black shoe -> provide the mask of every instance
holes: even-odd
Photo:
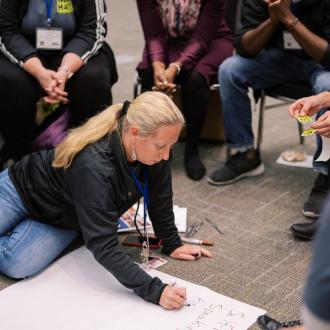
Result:
[[[314,221],[310,223],[299,223],[293,224],[290,228],[291,231],[295,237],[307,240],[312,240],[316,232],[318,225],[318,221]]]
[[[323,204],[329,190],[328,176],[327,175],[319,174],[315,181],[314,186],[311,191],[309,196],[303,207],[303,213],[306,217],[313,218],[318,218],[320,216]]]
[[[300,325],[302,325],[302,322],[299,320],[295,320],[287,322],[284,322],[282,323],[275,320],[266,315],[263,315],[258,317],[257,322],[258,326],[263,330],[277,330],[281,328],[288,328]]]
[[[195,181],[201,180],[205,175],[206,174],[206,170],[204,165],[200,159],[197,147],[193,148],[186,147],[184,160],[184,164],[186,173],[189,178]]]
[[[230,184],[235,182],[246,177],[251,177],[258,176],[263,174],[265,170],[264,166],[261,161],[259,151],[252,149],[242,153],[238,152],[229,158],[225,164],[225,165],[216,170],[209,176],[208,181],[210,184],[217,185],[221,185]]]

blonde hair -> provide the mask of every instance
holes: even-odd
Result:
[[[116,104],[111,106],[88,120],[86,123],[79,127],[71,130],[66,138],[55,150],[55,157],[52,166],[58,168],[68,168],[77,154],[81,151],[88,145],[97,141],[117,130],[122,127],[124,131],[130,126],[135,126],[139,128],[139,134],[142,136],[147,136],[155,134],[158,129],[163,126],[179,125],[184,126],[184,118],[180,111],[171,99],[163,93],[159,92],[145,92],[132,101],[128,109],[126,116],[120,116],[124,104]]]

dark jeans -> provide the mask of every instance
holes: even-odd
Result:
[[[240,151],[244,151],[254,146],[254,138],[252,130],[250,101],[247,94],[248,88],[259,89],[270,87],[281,84],[285,82],[295,81],[308,82],[312,87],[313,93],[317,94],[330,89],[330,71],[328,71],[321,65],[313,60],[293,55],[279,49],[273,48],[262,51],[259,55],[252,58],[247,58],[237,55],[225,60],[219,68],[219,78],[222,108],[224,116],[225,129],[228,146],[236,149]],[[319,162],[314,164],[314,169],[327,175],[327,168],[326,163]],[[317,154],[321,148],[319,137]]]

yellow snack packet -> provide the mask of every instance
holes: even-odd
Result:
[[[304,130],[302,134],[300,135],[303,136],[309,136],[315,134],[315,132],[316,130],[312,128],[311,128]]]
[[[296,115],[295,117],[300,123],[304,124],[308,123],[312,123],[313,121],[313,119],[309,116]]]

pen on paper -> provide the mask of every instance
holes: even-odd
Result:
[[[173,287],[176,286],[176,282],[171,282],[169,285]],[[191,306],[190,303],[184,303],[183,306]]]
[[[193,244],[209,246],[213,246],[214,244],[214,242],[207,240],[203,240],[192,238],[187,237],[183,237],[181,238],[184,243]]]

